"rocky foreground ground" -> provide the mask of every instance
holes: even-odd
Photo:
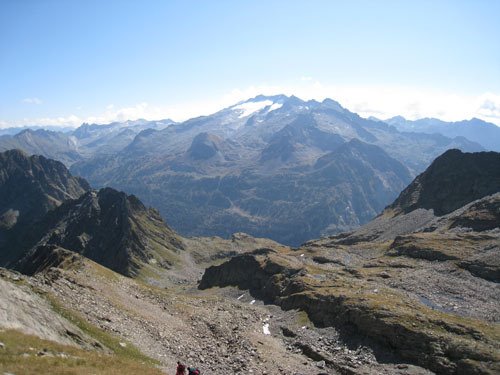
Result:
[[[83,260],[78,266],[68,270],[54,269],[31,278],[3,271],[1,279],[3,290],[11,295],[9,302],[11,311],[4,312],[2,320],[15,315],[19,321],[9,327],[37,335],[42,331],[42,337],[65,344],[75,344],[88,349],[93,345],[105,350],[104,345],[94,343],[95,339],[52,311],[48,306],[47,298],[82,317],[85,321],[118,338],[120,345],[132,345],[156,361],[162,373],[172,374],[177,360],[199,367],[203,374],[237,373],[246,374],[330,374],[345,373],[368,374],[428,374],[427,370],[403,363],[379,364],[372,348],[367,347],[362,340],[344,338],[333,328],[315,328],[305,314],[297,311],[285,312],[273,305],[265,305],[246,292],[232,287],[200,292],[192,285],[158,289],[111,272],[94,263]],[[37,314],[35,322],[31,317],[32,309],[46,306],[44,314]],[[23,353],[22,357],[38,355],[42,348],[36,353]],[[29,295],[34,300],[20,305]],[[0,363],[0,369],[9,370],[8,365]]]

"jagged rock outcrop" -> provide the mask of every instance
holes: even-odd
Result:
[[[105,188],[98,191],[90,191],[79,199],[69,201],[49,213],[34,226],[24,245],[24,249],[30,249],[17,266],[22,270],[35,261],[33,267],[38,268],[38,262],[44,263],[50,256],[46,252],[53,253],[54,246],[61,247],[82,255],[108,268],[128,276],[135,276],[143,266],[151,263],[166,268],[175,262],[179,251],[183,248],[182,241],[164,222],[156,210],[147,208],[136,198],[110,188]]]
[[[49,270],[51,268],[62,268],[67,269],[73,266],[76,266],[82,262],[82,256],[72,251],[60,247],[56,245],[40,245],[33,250],[30,254],[22,259],[17,266],[17,269],[24,274],[28,275],[32,275]]]
[[[19,150],[11,150],[0,153],[0,214],[3,218],[10,217],[8,221],[3,221],[5,228],[14,226],[13,217],[17,216],[17,222],[31,223],[42,217],[45,213],[61,204],[65,200],[78,198],[86,191],[90,189],[89,185],[84,179],[72,176],[63,164],[57,161],[48,159],[42,156],[30,156]]]
[[[293,254],[281,254],[265,249],[248,254],[240,255],[221,265],[208,268],[199,285],[200,290],[212,287],[238,286],[243,289],[249,289],[251,293],[267,302],[276,304],[287,310],[298,309],[307,312],[309,319],[320,327],[333,326],[342,331],[347,330],[352,334],[366,336],[391,351],[395,351],[401,358],[441,374],[492,374],[500,368],[500,359],[498,355],[498,330],[484,325],[480,321],[443,314],[415,302],[396,289],[373,282],[360,271],[355,269],[346,269],[338,273],[328,272],[328,268],[318,271],[318,266],[300,262],[300,258]]]
[[[446,152],[440,156],[402,192],[398,198],[389,208],[399,212],[408,213],[418,208],[433,209],[435,214],[439,216],[449,213],[475,200],[500,191],[500,153],[494,152],[465,153],[455,149]]]
[[[89,184],[83,179],[71,175],[64,165],[60,162],[48,159],[42,156],[29,156],[20,150],[11,150],[0,153],[0,265],[12,264],[21,255],[16,251],[19,249],[18,242],[24,237],[24,233],[30,231],[32,225],[39,220],[49,211],[57,207],[69,199],[76,199],[90,189]]]

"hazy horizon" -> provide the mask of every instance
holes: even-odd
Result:
[[[496,17],[500,12],[500,3],[491,1],[394,2],[274,1],[201,3],[188,1],[150,1],[141,4],[131,1],[84,1],[66,2],[54,0],[23,2],[8,0],[0,4],[0,77],[3,89],[0,95],[0,128],[28,125],[78,126],[82,123],[104,123],[137,119],[158,120],[168,118],[178,121],[209,114],[259,94],[270,95],[278,94],[295,95],[304,100],[330,98],[364,117],[374,116],[383,119],[399,115],[411,120],[432,116],[450,122],[476,117],[500,126],[500,46],[497,41],[500,30]]]

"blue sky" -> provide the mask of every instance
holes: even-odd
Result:
[[[500,124],[500,1],[354,1],[185,1],[1,0],[0,8],[0,127],[31,123],[75,125],[83,121],[108,122],[116,119],[172,117],[177,120],[207,113],[259,93],[270,94],[281,92],[307,98],[332,97],[353,110],[365,115],[387,116],[401,114],[411,118],[434,116],[451,120],[476,116]]]

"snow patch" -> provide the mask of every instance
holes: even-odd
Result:
[[[269,323],[265,323],[263,326],[263,332],[265,335],[269,335],[271,334],[269,328]]]
[[[270,106],[269,111],[270,112],[276,110],[282,107],[283,104],[279,103],[274,103]]]
[[[263,100],[265,101],[251,102],[243,103],[232,107],[233,110],[237,110],[241,111],[240,115],[237,117],[241,118],[246,117],[257,111],[258,111],[268,106],[271,106],[275,104],[270,100]]]
[[[243,294],[238,297],[237,296],[237,300],[239,300],[246,294]]]
[[[252,305],[257,301],[253,300],[249,303]]]

